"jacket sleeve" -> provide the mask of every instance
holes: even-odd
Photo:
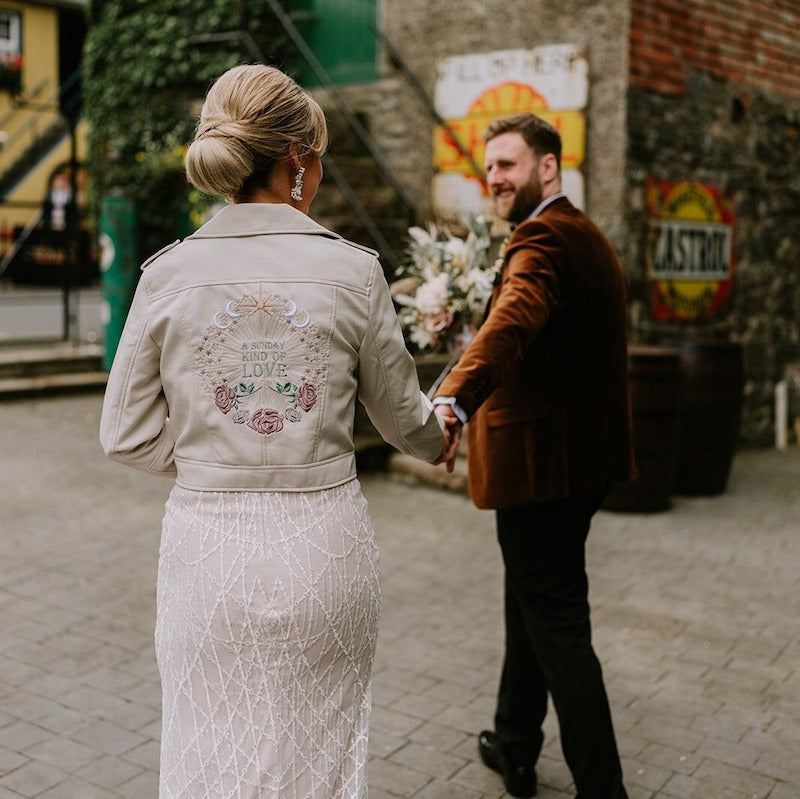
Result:
[[[169,426],[168,407],[160,378],[160,349],[149,333],[147,293],[142,279],[136,290],[109,376],[100,423],[100,444],[108,457],[147,472],[164,475],[176,475],[173,458],[174,442]]]
[[[506,254],[506,264],[501,285],[494,293],[488,316],[462,357],[438,389],[437,396],[453,397],[470,418],[494,390],[508,382],[509,378],[518,372],[530,346],[558,306],[561,294],[558,275],[561,248],[555,233],[540,222],[533,220],[520,226],[518,234],[512,238]]]
[[[441,454],[444,442],[443,424],[426,395],[421,392],[414,362],[406,347],[387,284],[377,260],[374,264],[368,299],[369,303],[367,324],[359,355],[359,397],[376,429],[387,442],[402,452],[430,462]]]

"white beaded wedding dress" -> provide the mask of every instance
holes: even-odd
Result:
[[[197,492],[175,487],[167,503],[159,563],[156,647],[163,684],[163,720],[160,799],[355,799],[366,796],[365,772],[369,709],[369,681],[376,640],[380,600],[377,552],[365,501],[357,479],[335,488],[305,493]]]

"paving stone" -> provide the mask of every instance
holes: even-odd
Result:
[[[71,739],[58,737],[46,740],[30,746],[25,749],[25,754],[33,760],[59,767],[66,772],[71,771],[97,759],[99,754],[96,750]]]
[[[37,799],[79,799],[108,799],[109,795],[107,790],[90,784],[73,777],[37,795]]]
[[[16,752],[22,752],[29,746],[50,738],[49,732],[40,726],[21,721],[12,723],[0,728],[0,746]]]
[[[393,762],[432,775],[439,775],[442,779],[447,779],[463,767],[465,762],[462,758],[428,747],[412,742],[392,754],[389,759]]]
[[[74,739],[91,747],[100,753],[111,755],[126,755],[144,743],[148,743],[141,735],[129,731],[107,721],[98,720],[83,727],[71,734]]]
[[[7,774],[21,767],[31,761],[28,757],[21,753],[12,749],[7,748],[4,746],[0,746],[0,776]]]
[[[150,797],[156,797],[158,794],[158,773],[150,771],[145,771],[130,780],[116,787],[117,794],[128,799],[144,799]]]
[[[68,778],[68,774],[62,770],[42,762],[29,762],[19,768],[12,771],[0,778],[0,786],[28,797],[33,797],[63,782]]]
[[[655,514],[597,513],[587,547],[595,645],[602,662],[629,795],[634,799],[794,799],[800,798],[800,614],[798,524],[800,517],[800,447],[784,451],[746,450],[736,454],[727,492],[717,497],[675,497],[671,511]],[[22,468],[5,469],[7,529],[0,539],[0,798],[147,799],[156,796],[160,727],[160,683],[154,652],[155,584],[161,515],[170,484],[104,461],[96,440],[100,398],[89,394],[0,405],[0,452],[14,452],[23,445],[31,455]],[[502,657],[502,571],[492,514],[475,510],[464,496],[368,473],[361,476],[377,535],[383,574],[383,613],[376,661],[369,769],[370,799],[506,799],[500,778],[480,763],[475,734],[491,724]],[[545,721],[545,744],[538,765],[541,799],[570,799],[575,794],[560,748],[557,721],[551,707]],[[38,502],[38,487],[47,484],[49,503]],[[52,429],[59,429],[59,445],[52,446]],[[70,475],[82,473],[80,491]],[[67,509],[54,516],[50,505]]]
[[[388,760],[377,758],[369,761],[367,771],[369,784],[378,788],[403,797],[412,796],[432,780],[431,776],[410,768],[400,765]]]
[[[128,782],[146,770],[141,767],[114,756],[103,756],[76,770],[76,776],[102,789],[109,790],[121,784]]]
[[[475,735],[467,735],[448,726],[428,722],[415,730],[409,736],[411,740],[424,746],[429,746],[441,751],[452,751],[456,747],[469,741],[475,747]]]
[[[703,759],[699,752],[692,752],[687,749],[676,748],[668,745],[651,743],[639,752],[638,759],[643,763],[655,765],[667,770],[670,774],[674,773],[691,774],[696,771]]]
[[[624,780],[629,792],[634,786],[651,794],[664,786],[674,772],[668,768],[661,768],[656,765],[652,765],[649,760],[647,764],[641,761],[623,758],[623,770]]]

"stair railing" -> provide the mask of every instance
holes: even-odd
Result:
[[[8,147],[38,125],[41,115],[47,112],[59,112],[59,100],[75,87],[80,78],[80,71],[77,70],[61,84],[52,95],[39,106],[36,111],[24,125],[14,131],[6,140],[4,146]],[[73,99],[70,104],[70,110],[74,110],[75,106],[78,100]]]
[[[391,247],[369,214],[366,208],[354,191],[344,175],[330,154],[326,153],[323,158],[325,170],[332,176],[339,189],[380,252],[382,262],[390,267],[392,274],[397,274],[400,264]]]
[[[15,98],[9,111],[2,117],[0,117],[0,129],[4,128],[13,118],[19,111],[29,109],[36,106],[33,101],[43,92],[50,80],[46,78],[37,84],[31,92],[25,97],[21,99]]]
[[[4,274],[44,217],[44,207],[39,207],[34,213],[15,239],[12,244],[0,260],[0,277]]]

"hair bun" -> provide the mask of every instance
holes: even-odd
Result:
[[[199,189],[208,194],[230,197],[236,195],[253,170],[253,155],[249,148],[230,131],[228,124],[214,127],[198,135],[188,148],[186,155],[186,171],[188,180]]]

